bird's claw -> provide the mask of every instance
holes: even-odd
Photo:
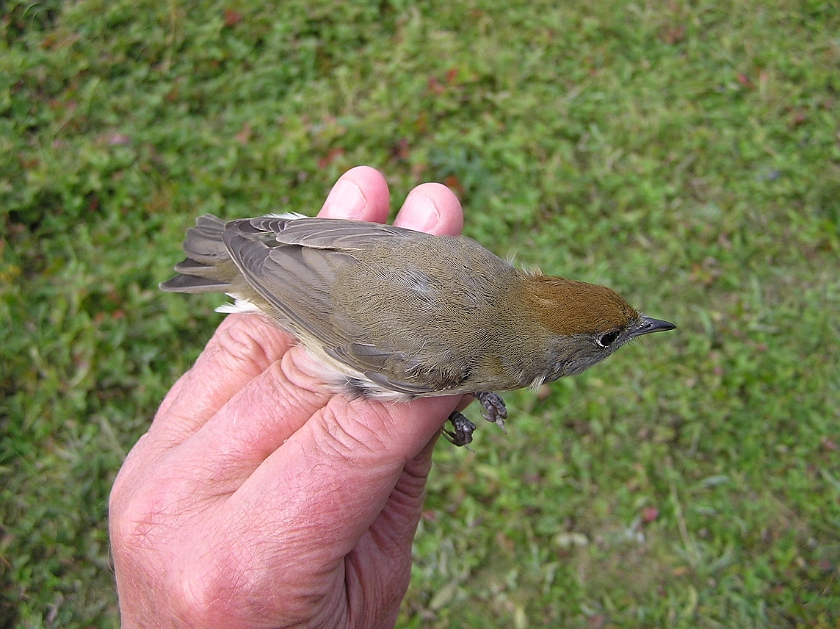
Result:
[[[456,446],[465,446],[472,441],[472,434],[477,426],[471,422],[460,412],[455,411],[448,417],[453,427],[453,431],[444,430],[443,432],[449,441]]]
[[[505,404],[502,398],[497,394],[493,392],[474,392],[472,394],[482,406],[482,414],[485,420],[497,425],[502,432],[506,434],[504,420],[507,416],[507,412]]]

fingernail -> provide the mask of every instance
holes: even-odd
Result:
[[[414,194],[409,196],[399,214],[399,226],[418,231],[430,232],[439,224],[441,219],[439,211],[433,202],[427,197],[421,194]]]
[[[333,218],[356,218],[361,216],[367,204],[365,198],[358,185],[351,181],[346,180],[339,180],[332,189],[325,202],[319,216]]]

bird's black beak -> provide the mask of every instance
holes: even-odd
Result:
[[[667,331],[675,329],[675,325],[667,321],[655,319],[646,316],[642,316],[638,324],[632,333],[632,337],[634,337],[656,332]]]

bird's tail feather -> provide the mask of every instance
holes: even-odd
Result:
[[[214,215],[207,214],[196,218],[196,226],[188,230],[183,246],[187,258],[173,268],[179,274],[158,286],[161,290],[169,292],[194,293],[217,292],[227,292],[237,272],[222,239],[225,222]]]

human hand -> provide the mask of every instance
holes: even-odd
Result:
[[[110,533],[123,627],[392,627],[409,580],[412,540],[419,520],[432,450],[442,424],[461,401],[461,396],[418,399],[406,404],[387,404],[329,394],[318,386],[317,367],[294,341],[258,315],[228,315],[195,364],[168,392],[149,430],[131,450],[116,480],[110,498]],[[319,216],[384,222],[388,212],[388,187],[380,173],[365,166],[347,171],[334,186]],[[452,192],[438,184],[424,184],[411,191],[394,224],[438,234],[460,234],[462,222],[461,206]]]

